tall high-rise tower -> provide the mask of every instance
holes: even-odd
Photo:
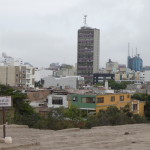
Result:
[[[100,34],[100,30],[95,28],[87,27],[86,22],[86,16],[84,16],[84,26],[79,29],[78,32],[78,38],[77,55],[77,74],[85,78],[85,82],[90,83],[94,82],[93,81],[93,73],[98,73],[99,71],[99,48]]]

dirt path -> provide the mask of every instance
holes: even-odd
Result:
[[[137,124],[133,125],[113,126],[97,127],[87,130],[72,129],[60,131],[44,130],[33,129],[25,128],[11,127],[7,128],[7,136],[12,136],[13,140],[13,144],[8,145],[0,143],[0,150],[3,149],[1,148],[6,149],[10,148],[11,150],[99,150],[97,149],[106,150],[150,150],[150,124]],[[2,136],[2,129],[0,129],[1,130],[0,132]],[[126,134],[124,133],[127,132]],[[18,148],[16,147],[19,146]]]

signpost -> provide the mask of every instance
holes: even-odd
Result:
[[[2,107],[3,115],[3,138],[7,137],[6,136],[5,122],[5,108],[7,107],[11,107],[12,105],[12,103],[11,96],[0,96],[0,107]]]

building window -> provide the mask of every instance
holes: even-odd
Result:
[[[52,104],[61,105],[63,105],[63,101],[62,97],[53,97],[52,100]]]
[[[124,96],[120,96],[120,101],[124,101]]]
[[[91,97],[84,97],[86,98],[82,98],[82,103],[95,103],[95,98]]]
[[[26,78],[30,78],[30,75],[28,74],[27,73]]]
[[[73,101],[78,102],[78,97],[73,97]]]
[[[30,79],[27,79],[26,82],[29,83],[30,83]]]
[[[44,104],[39,104],[40,107],[44,106]]]
[[[30,73],[30,69],[27,69],[26,72],[29,73]]]
[[[127,95],[127,98],[130,98],[130,95]]]
[[[133,111],[137,111],[137,108],[138,110],[137,104],[133,104]]]
[[[26,78],[25,74],[23,74],[22,77],[25,78]]]
[[[111,77],[106,77],[106,79],[111,79]]]
[[[104,97],[100,97],[98,98],[97,99],[97,103],[104,103]]]
[[[114,102],[115,100],[115,96],[111,96],[111,102]]]

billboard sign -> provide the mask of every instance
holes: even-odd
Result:
[[[0,96],[0,107],[11,107],[12,105],[11,96]]]

